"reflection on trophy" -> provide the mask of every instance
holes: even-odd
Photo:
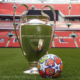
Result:
[[[43,40],[41,38],[38,43],[38,51],[41,51],[43,44]]]
[[[53,35],[55,30],[56,20],[55,12],[53,8],[51,6],[47,5],[43,7],[42,6],[41,13],[43,15],[28,15],[30,16],[26,15],[28,13],[28,6],[24,4],[22,4],[18,6],[14,11],[14,15],[13,19],[14,21],[14,25],[16,36],[17,38],[23,53],[25,57],[28,61],[30,65],[30,68],[26,71],[23,72],[25,73],[34,74],[38,74],[38,70],[36,66],[37,66],[37,62],[43,55],[47,54],[50,46],[50,44],[52,41]],[[15,15],[16,9],[20,6],[25,6],[27,9],[27,11],[23,14],[21,16],[22,22],[25,22],[20,25],[20,41],[19,39],[16,32],[15,19]],[[48,7],[52,10],[54,17],[54,24],[52,27],[48,22],[50,19],[50,17],[46,14],[43,12],[43,8],[46,8],[44,7]]]

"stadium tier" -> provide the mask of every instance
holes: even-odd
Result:
[[[54,30],[59,31],[69,31],[67,32],[72,31],[76,31],[74,32],[79,31],[80,31],[80,22],[78,21],[57,21],[56,24],[56,29]],[[66,25],[69,23],[71,23],[71,26],[69,27]]]
[[[13,3],[0,3],[0,14],[2,14],[13,15],[13,12],[14,10],[12,6],[14,6]],[[68,13],[69,9],[68,11],[69,4],[48,4],[51,5],[56,9],[54,10],[60,10],[64,15],[68,15]],[[71,11],[71,15],[80,15],[80,9],[79,11],[80,7],[80,4],[71,4],[72,8]],[[21,14],[26,8],[24,7],[20,7],[17,11],[17,15]],[[47,4],[34,4],[34,7],[35,5],[36,9],[40,9],[45,5]],[[30,10],[33,5],[33,4],[32,4],[27,4],[29,7]],[[17,7],[19,4],[16,4]]]
[[[0,24],[5,24],[3,23],[8,24],[9,24],[13,25],[13,21],[11,20],[6,20],[8,19],[4,20],[0,20]],[[15,21],[20,24],[22,22],[20,21]],[[8,16],[10,19],[10,15]],[[14,16],[11,17],[12,19],[13,17]]]
[[[9,37],[0,37],[0,47],[7,47],[7,44]]]
[[[10,21],[0,20],[0,30],[14,30],[13,21]],[[16,29],[18,30],[19,24],[22,22],[18,21],[15,21],[18,23],[19,23]]]
[[[54,38],[54,41],[55,47],[76,47],[75,42],[74,44],[74,39],[72,38]]]

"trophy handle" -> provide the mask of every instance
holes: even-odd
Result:
[[[13,18],[14,26],[15,33],[20,46],[23,52],[24,52],[23,47],[22,47],[19,39],[17,33],[15,21],[15,15],[17,8],[21,6],[25,6],[27,9],[28,10],[24,12],[26,13],[21,14],[21,18],[23,19],[28,12],[29,10],[27,5],[25,4],[21,4],[17,6],[14,10]]]
[[[52,40],[54,37],[55,30],[56,24],[56,14],[53,7],[48,5],[44,5],[46,6],[43,6],[41,10],[41,14],[46,17],[48,17],[48,18],[50,21],[50,18],[47,14],[43,12],[43,8],[48,7],[50,8],[53,14],[54,22],[54,24],[52,26],[52,34],[50,43],[51,45]],[[48,20],[47,20],[46,24],[47,24]],[[49,49],[48,48],[48,50],[49,50]]]
[[[43,6],[41,10],[41,14],[46,17],[48,17],[48,20],[50,20],[50,18],[47,14],[43,12],[43,8],[48,7],[51,9],[54,17],[53,16],[54,20],[54,24],[52,28],[55,32],[56,22],[56,15],[53,7],[48,5],[44,5],[46,6]],[[48,21],[47,20],[47,22],[48,22]]]

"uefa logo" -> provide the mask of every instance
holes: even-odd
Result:
[[[42,30],[40,26],[37,26],[36,28],[37,34],[40,34]]]

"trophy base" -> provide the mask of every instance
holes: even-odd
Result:
[[[27,70],[22,73],[31,74],[39,74],[37,67],[37,62],[35,61],[30,63],[29,63],[31,67]]]
[[[23,73],[30,74],[39,74],[37,67],[30,67],[29,69],[23,72]]]

